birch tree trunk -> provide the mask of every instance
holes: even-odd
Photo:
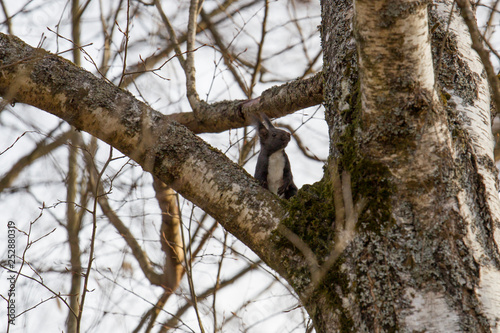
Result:
[[[248,125],[252,114],[264,110],[271,115],[274,95],[236,103],[230,108],[228,103],[208,105],[199,102],[200,109],[181,125],[184,116],[164,116],[108,82],[93,76],[61,58],[30,47],[15,37],[0,35],[0,94],[5,100],[29,104],[58,116],[77,128],[89,132],[132,158],[147,171],[207,212],[287,280],[299,296],[311,317],[317,332],[383,332],[387,331],[414,332],[497,331],[500,318],[500,257],[498,252],[500,211],[490,118],[490,92],[482,64],[471,48],[471,41],[463,19],[454,11],[448,24],[453,1],[439,0],[430,5],[428,1],[356,0],[353,5],[343,0],[322,1],[323,94],[330,134],[330,158],[322,182],[304,186],[287,204],[256,184],[254,178],[190,132],[208,127],[198,117],[209,117],[212,124],[220,122],[229,127]],[[302,81],[315,93],[310,96],[287,95],[288,105],[308,105],[317,100],[317,80]]]
[[[378,1],[358,0],[352,8],[343,1],[324,2],[322,32],[325,57],[325,99],[332,140],[331,155],[339,158],[341,167],[352,174],[354,194],[369,198],[368,206],[358,222],[358,235],[346,251],[336,278],[330,280],[331,300],[337,300],[328,317],[324,308],[315,309],[322,319],[315,321],[320,332],[346,330],[372,332],[390,331],[469,332],[498,331],[500,291],[495,281],[500,281],[498,247],[499,202],[491,134],[489,89],[483,67],[476,53],[472,51],[470,37],[462,19],[455,9],[447,25],[453,1],[435,1],[431,7],[426,1]],[[429,26],[438,28],[429,36]],[[354,29],[354,40],[351,34],[351,21]]]

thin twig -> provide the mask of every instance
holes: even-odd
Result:
[[[485,37],[488,33],[489,29],[493,23],[494,17],[497,12],[496,8],[500,2],[500,0],[496,0],[490,11],[486,24],[485,31],[483,37],[486,42],[489,39]]]
[[[119,82],[118,87],[121,87],[125,75],[127,63],[128,48],[129,36],[130,16],[130,0],[127,0],[127,19],[126,30],[124,33],[125,42],[124,49],[123,64],[122,71],[122,75]]]
[[[249,272],[254,270],[259,267],[261,263],[260,261],[257,263],[253,263],[244,268],[233,276],[227,279],[220,282],[218,290],[234,284],[234,283]],[[182,316],[192,305],[188,302],[178,309],[178,310],[174,316],[163,325],[163,329],[159,332],[165,332],[167,328],[171,328],[175,326],[176,320]],[[213,294],[215,288],[209,288],[202,292],[198,295],[198,299],[205,299]]]
[[[119,283],[114,279],[111,279],[98,270],[96,272],[100,274],[103,278],[111,282],[115,285],[127,292],[133,295],[139,299],[152,306],[155,306],[155,303],[153,303],[140,294],[126,287]],[[160,311],[165,313],[175,318],[175,320],[180,322],[184,326],[194,333],[195,331],[193,330],[178,316],[169,312],[162,308],[163,309],[159,309]]]
[[[26,131],[16,138],[16,139],[10,146],[6,148],[2,151],[1,150],[0,155],[4,154],[4,153],[12,148],[22,137],[28,133],[37,133],[37,131]]]
[[[222,268],[222,264],[225,257],[225,255],[227,248],[227,244],[228,234],[226,230],[224,233],[223,250],[222,248],[221,258],[219,262],[218,267],[215,286],[214,287],[212,306],[214,325],[213,323],[214,333],[218,332],[217,331],[217,322],[216,301],[217,291],[219,290],[220,286],[220,280]]]
[[[225,64],[231,73],[241,89],[248,97],[249,93],[249,88],[246,83],[242,77],[237,71],[234,65],[233,66],[234,58],[230,54],[229,50],[224,44],[223,39],[221,35],[215,26],[211,21],[210,15],[201,10],[201,17],[203,21],[207,26],[214,39],[215,43],[219,49]]]
[[[186,66],[185,62],[186,62],[185,58],[183,57],[183,53],[180,47],[180,44],[178,40],[174,29],[168,18],[164,12],[160,0],[154,0],[154,3],[157,8],[161,18],[165,25],[167,29],[169,36],[170,41],[176,53],[176,55],[180,63],[182,68],[185,70]]]
[[[5,21],[4,22],[6,25],[8,34],[13,35],[12,24],[11,19],[8,13],[4,0],[0,0],[0,3],[5,17]]]
[[[188,258],[187,252],[190,252],[191,248],[191,244],[187,247],[188,251],[186,251],[186,246],[183,240],[183,249],[184,255],[185,269],[188,281],[188,283],[191,295],[192,304],[194,308],[198,322],[199,327],[201,332],[205,333],[198,307],[197,297],[194,289],[194,285],[192,277],[192,269],[191,262]],[[185,240],[184,229],[181,225],[181,231],[182,239]],[[191,216],[189,221],[190,225],[193,218],[194,206],[191,212]],[[192,253],[190,253],[189,258],[193,258]],[[189,230],[191,229],[189,226]]]
[[[53,33],[57,35],[56,36],[61,38],[71,43],[88,57],[85,58],[95,67],[96,71],[100,74],[103,79],[109,83],[114,84],[102,73],[101,73],[99,68],[93,59],[86,51],[84,48],[86,46],[92,45],[91,43],[83,46],[77,45],[70,39],[67,38],[61,35],[57,32],[47,27],[48,30]],[[34,59],[36,59],[35,56]]]
[[[100,195],[98,191],[100,181],[107,167],[112,160],[113,147],[110,146],[109,156],[97,178],[96,183],[96,195],[94,199],[93,210],[93,225],[91,238],[89,258],[87,270],[84,276],[84,282],[81,299],[79,312],[77,322],[77,328],[76,332],[80,333],[81,323],[85,299],[87,292],[88,281],[90,276],[91,269],[93,261],[95,242],[96,233],[97,227],[97,209],[98,199]]]
[[[269,11],[269,4],[268,0],[265,0],[264,12],[264,16],[261,28],[261,39],[258,44],[258,48],[256,61],[253,73],[251,79],[248,93],[247,97],[251,99],[252,95],[253,89],[256,83],[257,76],[260,72],[261,67],[262,63],[262,53],[264,45],[265,38],[267,33],[266,25]]]
[[[103,54],[101,64],[99,68],[102,73],[102,75],[106,75],[109,69],[109,61],[111,57],[111,52],[110,54],[112,39],[113,41],[113,36],[115,29],[116,24],[118,17],[122,4],[124,0],[120,0],[118,4],[115,12],[113,17],[108,17],[107,20],[111,21],[111,27],[109,33],[107,30],[107,24],[103,14],[102,1],[99,1],[100,15],[102,29],[102,33],[104,37]]]
[[[68,296],[63,294],[57,293],[49,287],[42,281],[38,280],[35,278],[31,276],[24,274],[19,271],[16,275],[30,280],[31,280],[37,283],[43,287],[57,298],[66,305],[70,312],[71,311],[76,316],[78,315],[77,314],[73,312],[74,311],[72,309],[63,296]],[[6,270],[9,270],[8,267],[4,266],[0,263],[0,267]]]

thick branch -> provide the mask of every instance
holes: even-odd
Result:
[[[300,79],[278,86],[273,87],[264,91],[261,96],[248,100],[241,100],[217,102],[213,104],[201,103],[196,116],[191,112],[174,114],[166,116],[169,120],[178,122],[184,125],[195,133],[215,133],[252,124],[252,119],[251,115],[256,115],[263,112],[272,118],[277,118],[311,106],[317,105],[323,103],[323,78],[321,72],[312,77],[307,79]]]
[[[29,104],[60,117],[78,129],[83,130],[106,142],[134,160],[186,198],[203,209],[254,251],[272,267],[281,272],[279,256],[270,256],[270,237],[284,213],[279,200],[268,191],[259,186],[256,181],[219,151],[214,149],[178,123],[168,121],[166,117],[136,99],[129,93],[77,67],[68,61],[39,49],[34,49],[15,37],[0,34],[0,60],[1,64],[0,94],[4,99]]]

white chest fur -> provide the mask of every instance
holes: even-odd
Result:
[[[269,156],[268,173],[267,179],[268,185],[268,189],[273,193],[277,194],[279,187],[281,187],[283,183],[283,172],[285,165],[285,161],[282,149]]]

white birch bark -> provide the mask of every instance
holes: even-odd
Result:
[[[492,331],[497,333],[500,329],[500,272],[498,258],[498,245],[500,241],[500,204],[498,192],[498,184],[497,171],[494,167],[494,158],[493,154],[494,142],[492,131],[490,108],[490,90],[483,66],[478,55],[472,48],[471,38],[464,20],[455,12],[451,18],[449,28],[450,33],[457,41],[458,54],[476,77],[477,96],[472,103],[467,103],[452,90],[448,92],[463,120],[463,125],[469,136],[471,148],[475,154],[475,167],[484,187],[485,210],[490,214],[487,228],[492,234],[492,242],[484,242],[485,235],[483,228],[476,226],[482,219],[478,211],[472,208],[471,197],[466,190],[461,190],[457,197],[461,214],[467,222],[467,236],[468,246],[472,251],[474,258],[479,265],[479,283],[474,289],[479,297],[481,310],[488,319]],[[449,17],[451,1],[436,1],[436,12],[444,19]],[[493,256],[487,253],[495,252]]]
[[[435,81],[427,16],[427,4],[422,1],[368,1],[360,0],[355,2],[355,28],[358,46],[361,86],[363,122],[368,133],[365,137],[366,156],[387,166],[390,171],[397,196],[392,202],[395,225],[422,229],[422,243],[430,242],[426,232],[430,232],[434,223],[442,221],[442,226],[452,227],[450,235],[459,230],[465,234],[462,240],[473,257],[478,279],[464,266],[451,275],[437,273],[436,281],[425,279],[419,282],[418,289],[411,282],[402,297],[408,305],[396,315],[399,329],[405,331],[455,332],[473,330],[497,331],[500,318],[500,289],[495,281],[500,281],[498,253],[500,202],[498,198],[497,173],[493,158],[493,141],[490,118],[490,97],[488,83],[478,56],[472,49],[469,33],[461,17],[454,12],[449,29],[449,37],[456,46],[456,55],[474,80],[475,90],[472,98],[464,100],[464,85],[451,89],[449,84],[444,84],[444,90],[451,96],[445,108],[449,114],[444,113],[439,99],[440,87]],[[396,124],[391,134],[397,133],[397,126],[401,123],[403,136],[407,134],[405,126],[419,128],[416,136],[409,135],[402,148],[395,142],[388,142],[377,130],[382,132],[392,126],[390,115],[396,116],[421,94],[425,94],[430,112],[422,117],[407,117],[412,109],[402,114],[405,122]],[[444,237],[441,244],[431,251],[432,243],[424,245],[431,254],[422,264],[436,265],[464,261],[464,256],[455,252],[458,247]],[[435,15],[445,27],[452,5],[452,1],[436,1]],[[461,300],[449,290],[449,285],[456,285],[473,292],[466,302]],[[463,132],[462,136],[456,137],[449,124],[450,109],[457,115],[453,120]],[[376,331],[383,329],[382,318],[368,324]],[[419,195],[414,190],[412,182],[420,183],[427,191]],[[456,142],[464,143],[471,159],[464,165],[464,150]],[[387,128],[378,128],[377,123],[386,120]],[[456,186],[458,190],[455,195],[449,195]],[[442,255],[444,262],[435,259]],[[449,179],[449,175],[456,175],[454,180]],[[410,275],[408,279],[421,279]],[[460,218],[453,217],[456,211]],[[412,213],[408,215],[408,204]],[[359,323],[359,328],[367,324]]]

